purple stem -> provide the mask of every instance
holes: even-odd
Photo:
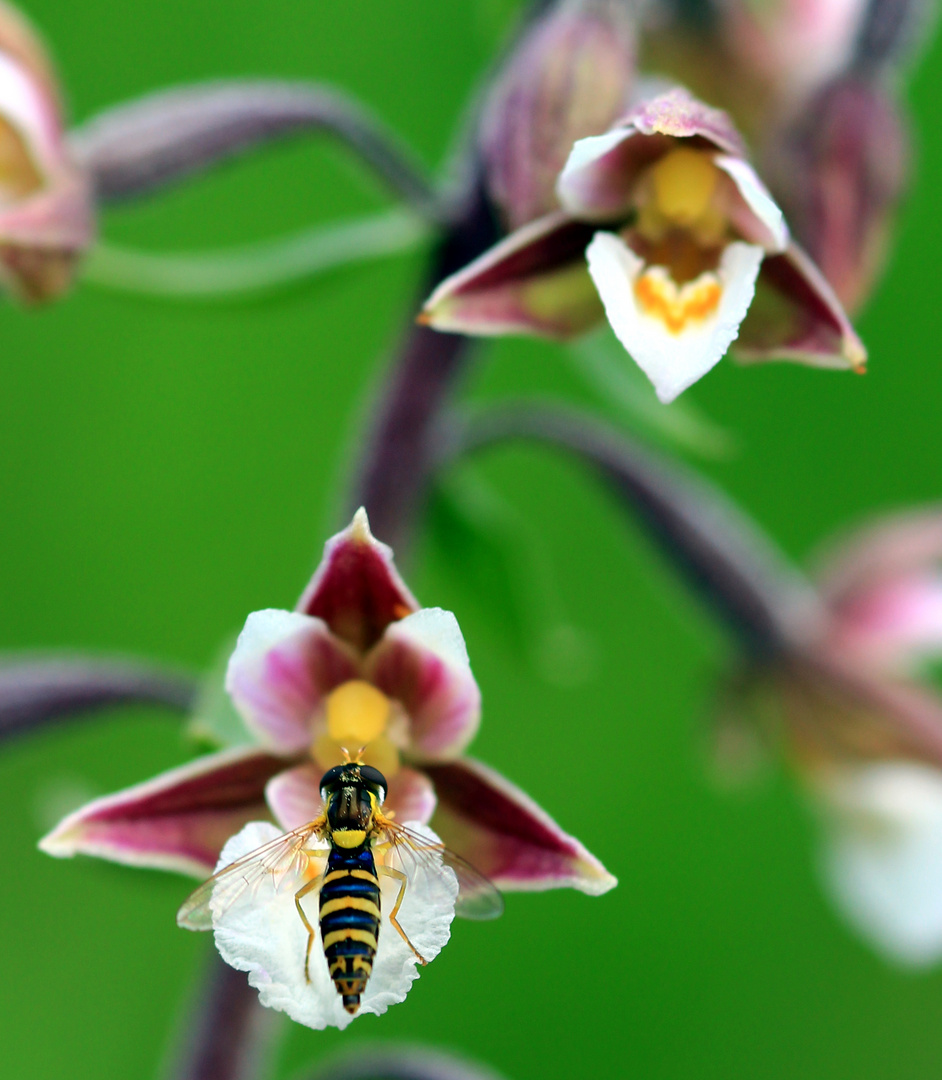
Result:
[[[812,588],[759,531],[712,485],[636,443],[619,431],[578,410],[542,403],[494,407],[471,419],[451,450],[451,457],[515,439],[537,440],[571,452],[596,469],[630,508],[688,583],[719,613],[740,642],[753,657],[773,654],[799,641],[806,620],[818,613],[818,600]]]
[[[196,1022],[189,1032],[178,1061],[171,1074],[175,1080],[252,1080],[265,1072],[265,1062],[280,1016],[259,1005],[257,991],[249,985],[245,974],[227,965],[214,953],[200,995],[200,1008],[196,1010]]]
[[[308,1076],[307,1080],[500,1080],[498,1075],[478,1064],[420,1046],[399,1045],[393,1044],[363,1047],[332,1057]]]
[[[351,508],[366,506],[373,533],[400,552],[406,548],[426,497],[431,469],[440,449],[439,417],[467,365],[478,343],[462,335],[443,333],[411,322],[393,367],[384,384],[369,429],[370,437],[358,470],[351,498]],[[443,278],[458,270],[489,247],[499,235],[493,211],[486,196],[479,168],[434,254],[421,299]]]
[[[0,661],[0,738],[35,730],[52,721],[74,717],[91,710],[130,704],[151,704],[164,706],[177,711],[190,710],[196,693],[197,681],[192,677],[140,661],[87,658],[37,658]]]
[[[76,157],[90,171],[99,201],[110,202],[146,194],[198,173],[267,142],[305,131],[329,132],[358,154],[385,182],[395,194],[427,216],[438,217],[440,199],[434,187],[395,136],[361,106],[335,90],[313,84],[247,80],[178,87],[106,110],[69,134]]]

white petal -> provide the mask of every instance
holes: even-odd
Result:
[[[457,666],[469,667],[470,663],[467,648],[457,620],[453,613],[440,608],[424,608],[392,624],[390,629],[427,648],[446,661]]]
[[[664,403],[670,402],[713,367],[723,356],[734,339],[751,303],[764,252],[762,248],[740,242],[730,243],[724,251],[716,275],[723,291],[715,314],[691,323],[678,333],[671,332],[661,320],[638,309],[634,285],[646,265],[619,236],[599,231],[587,248],[589,270],[603,303],[610,324],[624,347],[653,383],[658,397]]]
[[[593,164],[627,139],[636,135],[637,131],[632,126],[612,129],[604,134],[578,139],[574,144],[557,182],[561,187],[565,187],[572,175],[586,166]]]
[[[912,965],[925,965],[942,959],[942,774],[928,766],[899,762],[843,769],[830,775],[823,790],[830,819],[823,855],[823,869],[827,886],[851,923],[889,958]]]
[[[318,930],[311,950],[310,983],[304,981],[304,967],[307,933],[296,911],[294,894],[308,879],[293,871],[274,881],[268,874],[222,911],[213,909],[216,946],[224,960],[236,969],[249,972],[249,983],[258,989],[261,1004],[285,1012],[294,1020],[317,1030],[331,1025],[344,1029],[355,1017],[346,1012],[328,972]],[[438,852],[428,852],[423,860],[409,861],[405,868],[409,882],[397,920],[426,961],[434,958],[449,939],[458,887],[454,872],[443,866]],[[393,1003],[403,1001],[418,972],[416,958],[387,918],[400,889],[397,880],[381,875],[383,920],[372,974],[362,998],[360,1012],[383,1013]],[[281,835],[278,829],[269,823],[251,823],[227,843],[220,857],[218,870]],[[318,901],[316,889],[301,903],[313,927],[318,926]],[[427,826],[412,822],[408,827],[434,845],[440,842]],[[320,872],[324,863],[317,861],[312,872]]]
[[[747,205],[768,235],[766,242],[769,253],[778,253],[784,251],[788,244],[789,234],[783,213],[751,165],[741,158],[727,155],[716,155],[713,160],[715,164],[730,176]]]

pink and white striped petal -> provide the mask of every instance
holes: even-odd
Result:
[[[402,706],[409,723],[408,754],[421,760],[444,761],[458,756],[476,734],[480,722],[481,694],[471,670],[464,640],[454,614],[438,608],[426,608],[389,627],[383,638],[365,660],[365,676],[377,687]]]
[[[324,700],[330,690],[359,674],[357,660],[351,649],[331,634],[324,621],[304,614],[267,608],[249,615],[228,665],[226,687],[238,711],[266,749],[287,756],[305,752],[311,746],[315,722],[323,716]]]
[[[348,528],[327,541],[321,563],[297,605],[297,612],[323,620],[333,633],[359,653],[367,651],[382,635],[388,625],[417,610],[419,605],[396,570],[391,549],[371,535],[366,511],[360,507]]]
[[[743,324],[735,351],[737,358],[747,361],[766,360],[790,360],[822,368],[863,371],[867,360],[866,350],[850,323],[838,299],[817,268],[797,244],[792,241],[783,253],[765,258],[757,285],[756,300]]]
[[[596,229],[560,213],[553,213],[522,227],[438,285],[426,302],[418,321],[439,330],[485,336],[520,334],[565,338],[589,329],[601,318],[602,308],[585,266],[584,251]]]
[[[140,784],[89,803],[66,818],[39,842],[40,849],[56,858],[87,854],[128,865],[169,870],[204,878],[213,870],[224,843],[248,822],[268,815],[264,800],[265,787],[273,774],[285,767],[283,759],[255,750],[237,749],[206,756]]]
[[[589,269],[604,304],[606,315],[620,342],[651,381],[660,400],[667,404],[711,369],[722,358],[737,335],[751,303],[764,253],[763,248],[738,242],[727,245],[716,270],[678,288],[663,267],[647,267],[619,236],[599,231],[587,250]]]
[[[439,803],[431,824],[444,843],[505,891],[540,891],[553,888],[572,887],[591,895],[599,895],[614,887],[618,881],[576,839],[564,833],[554,821],[525,794],[493,770],[470,758],[452,764],[429,766],[426,770],[435,787]]]
[[[287,831],[304,825],[319,815],[324,809],[319,787],[324,771],[312,763],[306,763],[279,773],[271,779],[266,789],[266,800],[277,821]],[[393,811],[398,821],[417,821],[427,825],[437,804],[432,782],[422,772],[402,767],[389,781],[389,788],[384,805],[385,812]]]

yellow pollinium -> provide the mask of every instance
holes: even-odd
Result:
[[[661,214],[676,225],[688,226],[697,222],[707,214],[719,179],[718,171],[710,156],[703,151],[681,147],[671,151],[654,164],[650,171],[655,205]]]
[[[343,745],[355,748],[368,744],[385,732],[391,711],[391,702],[380,690],[364,680],[351,680],[341,685],[331,692],[326,701],[327,729],[330,738]]]
[[[325,770],[344,761],[344,750],[354,753],[364,747],[363,761],[377,768],[388,777],[399,770],[399,752],[386,733],[392,710],[391,700],[373,685],[363,680],[351,680],[342,684],[329,694],[326,701],[327,728],[315,741],[311,751],[314,758]]]

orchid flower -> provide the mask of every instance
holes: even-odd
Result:
[[[942,653],[942,517],[934,512],[892,516],[850,537],[832,550],[817,580],[822,606],[816,619],[797,626],[792,647],[751,663],[737,686],[737,705],[721,727],[720,750],[740,747],[757,720],[763,740],[781,744],[820,814],[824,835],[821,866],[827,888],[850,922],[887,957],[908,964],[927,964],[942,958],[942,698],[922,677],[926,662]]]
[[[420,319],[436,328],[470,334],[530,333],[568,338],[589,328],[605,313],[619,340],[652,381],[661,401],[669,402],[714,366],[736,339],[741,358],[787,358],[815,366],[862,369],[867,354],[826,281],[790,237],[782,213],[747,160],[744,145],[728,117],[677,89],[641,103],[605,134],[578,140],[557,182],[560,209],[529,223],[439,285],[427,301]]]
[[[258,819],[273,817],[282,831],[298,828],[323,812],[319,783],[325,771],[343,760],[345,747],[363,748],[362,761],[380,769],[390,782],[384,810],[410,826],[438,837],[503,890],[536,890],[567,886],[598,895],[616,884],[601,863],[513,784],[485,765],[463,756],[480,723],[480,694],[456,617],[439,608],[421,608],[396,571],[390,550],[372,537],[365,512],[360,510],[349,527],[327,543],[323,560],[294,611],[270,610],[251,613],[228,664],[226,687],[251,741],[209,755],[119,793],[92,802],[63,820],[39,845],[47,853],[64,858],[81,852],[132,865],[168,869],[203,877],[279,832]],[[259,911],[251,907],[234,915],[244,947],[225,945],[228,923],[216,928],[222,953],[230,963],[270,970],[271,955],[245,950],[246,924],[258,925]],[[328,1021],[318,1012],[286,1005],[282,991],[268,990],[268,1002],[317,1027]],[[389,983],[378,977],[363,1009],[382,1012],[391,999]],[[440,903],[425,913],[439,929],[431,955],[446,941],[449,916]],[[415,974],[392,958],[390,978],[402,997]],[[279,955],[297,957],[292,944],[300,926],[294,913]],[[265,899],[277,905],[286,893]]]
[[[57,82],[42,44],[30,26],[14,9],[0,4],[0,279],[16,296],[27,301],[42,301],[59,295],[70,285],[75,260],[92,243],[94,228],[90,184],[86,173],[74,162],[65,139]]]

